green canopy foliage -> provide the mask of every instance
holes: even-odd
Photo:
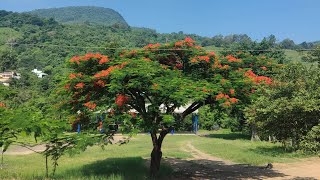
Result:
[[[256,85],[271,84],[271,79],[267,76],[271,73],[274,66],[273,61],[265,57],[257,57],[244,53],[239,53],[235,56],[217,56],[213,52],[208,53],[199,46],[195,45],[195,41],[190,38],[183,40],[165,44],[150,44],[139,50],[124,51],[108,56],[90,53],[83,56],[74,56],[70,61],[70,67],[73,69],[65,86],[66,97],[64,102],[75,115],[73,120],[75,124],[80,124],[85,129],[91,129],[98,126],[90,117],[93,111],[99,110],[109,114],[108,117],[119,123],[122,130],[129,130],[144,129],[150,131],[154,148],[152,154],[151,169],[154,174],[159,168],[161,157],[161,145],[164,138],[169,131],[180,124],[188,114],[207,104],[216,109],[223,111],[230,108],[234,105],[241,107],[250,101],[250,95],[254,90]],[[187,106],[183,113],[175,113],[175,109],[183,106]]]
[[[278,140],[285,142],[290,139],[294,148],[299,148],[299,144],[303,138],[314,126],[319,124],[320,120],[320,87],[319,89],[320,79],[319,68],[313,67],[309,68],[301,64],[289,64],[284,67],[274,79],[274,83],[271,89],[263,90],[262,95],[250,106],[246,110],[249,121],[256,122],[262,135],[275,137]]]

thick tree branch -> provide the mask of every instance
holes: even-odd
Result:
[[[145,102],[143,97],[139,94],[139,92],[133,90],[129,90],[130,94],[134,99],[134,102],[136,103],[130,103],[134,105],[133,107],[140,113],[142,114],[146,114]]]
[[[193,112],[198,108],[202,106],[198,106],[202,103],[201,102],[197,102],[199,101],[192,103],[181,115],[181,121],[183,119],[189,114]]]
[[[166,108],[167,108],[166,114],[170,114],[174,112],[174,111],[177,106],[174,104],[173,106],[169,107],[170,106],[166,104]]]
[[[182,113],[180,119],[181,117],[181,121],[188,115],[190,114],[201,107],[202,106],[207,105],[205,104],[210,104],[212,103],[212,99],[211,96],[208,96],[204,102],[200,102],[198,101],[193,103]]]
[[[158,140],[158,146],[161,150],[162,143],[165,137],[173,128],[174,127],[168,127],[170,128],[163,129],[160,133]]]

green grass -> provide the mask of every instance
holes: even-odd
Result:
[[[70,157],[68,155],[64,156],[58,161],[59,165],[54,179],[147,179],[149,172],[149,168],[146,164],[146,159],[150,157],[152,146],[150,136],[144,135],[135,136],[127,145],[107,145],[104,151],[99,147],[90,147],[83,153]],[[45,160],[43,156],[38,154],[32,154],[30,155],[22,155],[16,156],[10,155],[6,155],[4,159],[6,165],[4,170],[0,170],[0,179],[44,179],[45,173]],[[163,146],[163,157],[187,158],[191,157],[188,153],[181,150],[180,147],[190,138],[187,136],[174,136],[168,135],[165,140]],[[163,163],[159,176],[161,177],[170,176],[172,169]]]
[[[68,155],[64,156],[58,161],[59,165],[55,176],[50,178],[59,179],[148,179],[149,169],[147,163],[152,147],[150,136],[146,135],[138,135],[131,140],[128,144],[120,146],[118,145],[108,145],[104,150],[96,146],[88,148],[85,152],[69,157]],[[255,165],[264,165],[270,162],[291,162],[302,158],[306,156],[293,152],[288,152],[283,149],[280,144],[275,144],[267,142],[251,142],[248,135],[237,133],[233,133],[228,130],[221,130],[217,131],[200,131],[200,134],[208,134],[204,137],[196,136],[189,136],[168,135],[163,142],[163,158],[174,158],[185,159],[191,157],[190,153],[183,150],[187,142],[191,142],[193,146],[205,153],[218,157],[240,163]],[[16,156],[10,155],[6,155],[4,160],[6,165],[4,169],[0,170],[0,179],[44,179],[45,173],[45,160],[43,156],[38,154],[32,154],[30,155],[22,155]],[[173,171],[168,165],[162,163],[161,171],[158,178],[167,179],[172,175]]]
[[[289,61],[298,62],[303,62],[302,59],[303,56],[306,55],[306,52],[298,52],[294,50],[285,50],[285,54],[287,58]]]
[[[204,152],[214,156],[240,163],[255,165],[264,165],[268,163],[281,162],[291,162],[296,160],[307,156],[299,153],[289,151],[285,151],[281,144],[277,143],[276,144],[263,141],[259,142],[250,142],[250,136],[239,133],[233,133],[228,130],[220,130],[210,134],[207,136],[200,139],[195,139],[191,142],[196,148]]]
[[[211,46],[207,46],[203,48],[206,49],[204,50],[211,52],[212,51],[216,53],[218,55],[220,55],[220,52],[223,51],[224,48],[220,47]]]

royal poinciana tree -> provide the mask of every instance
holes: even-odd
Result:
[[[142,129],[150,131],[153,147],[151,155],[151,162],[150,169],[153,176],[159,169],[162,155],[161,148],[163,140],[170,130],[179,125],[187,115],[205,105],[210,104],[212,108],[221,110],[240,109],[245,104],[250,102],[250,94],[254,92],[256,84],[270,84],[271,80],[268,76],[271,72],[273,64],[272,60],[265,57],[256,57],[240,52],[235,56],[218,56],[212,52],[207,52],[199,46],[189,37],[184,40],[168,44],[150,44],[139,50],[124,51],[111,57],[90,53],[83,56],[75,56],[69,61],[72,71],[65,86],[69,98],[66,102],[75,114],[73,120],[75,124],[80,123],[83,130],[97,128],[95,121],[90,119],[90,114],[100,110],[109,113],[108,118],[113,119],[119,123],[122,130],[131,130]],[[184,112],[175,115],[174,110],[181,106],[187,106]]]

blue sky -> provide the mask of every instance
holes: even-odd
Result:
[[[44,8],[87,5],[111,8],[119,12],[131,26],[144,27],[155,29],[159,32],[166,33],[182,31],[186,33],[193,33],[211,37],[218,34],[226,35],[236,33],[246,33],[255,40],[259,40],[263,37],[273,34],[280,40],[287,38],[293,39],[297,43],[304,41],[311,41],[320,40],[320,0],[0,0],[0,9],[22,12],[35,9]]]

